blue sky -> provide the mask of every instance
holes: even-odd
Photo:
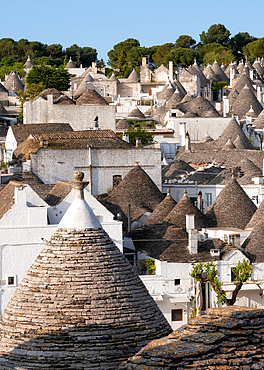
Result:
[[[14,0],[11,2],[1,1],[1,19],[0,38],[8,37],[17,41],[23,37],[31,41],[38,41],[48,44],[60,44],[65,48],[75,43],[82,47],[89,46],[97,49],[99,59],[103,58],[107,63],[107,52],[117,43],[131,37],[139,40],[141,45],[146,47],[175,41],[180,35],[186,34],[191,36],[198,42],[200,33],[207,30],[212,24],[223,23],[233,36],[239,32],[247,32],[251,35],[258,37],[264,37],[263,19],[263,0],[219,0],[187,0],[183,1],[171,0],[164,1],[160,0],[136,0],[132,1],[122,0],[99,0],[95,1],[85,0],[47,0],[43,1],[37,0]]]

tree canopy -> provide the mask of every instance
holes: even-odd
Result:
[[[33,67],[27,76],[26,80],[29,85],[35,84],[36,85],[41,84],[43,87],[43,89],[52,88],[59,89],[57,90],[63,91],[68,90],[70,86],[70,78],[71,76],[67,70],[62,67],[57,68],[53,67],[48,67],[43,65],[38,67]]]

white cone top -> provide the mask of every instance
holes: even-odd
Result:
[[[101,224],[95,215],[92,210],[84,199],[74,199],[70,206],[61,220],[57,228],[65,228],[69,229],[73,228],[78,230],[87,229],[87,228],[96,230],[102,228]]]
[[[93,230],[101,229],[102,227],[99,221],[87,203],[84,198],[84,189],[89,183],[82,181],[84,176],[82,172],[78,171],[74,173],[74,175],[76,181],[70,182],[75,191],[75,197],[73,201],[61,220],[57,228],[75,229],[79,230],[88,229],[95,229]]]

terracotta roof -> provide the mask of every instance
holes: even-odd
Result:
[[[69,182],[62,181],[58,181],[52,188],[49,192],[45,199],[45,202],[51,206],[55,206],[57,205],[71,192],[72,188],[72,187]]]
[[[83,131],[78,131],[57,133],[45,134],[35,134],[31,135],[23,142],[18,146],[14,153],[17,158],[25,159],[29,159],[31,153],[37,153],[39,149],[49,150],[56,149],[66,150],[75,149],[87,149],[87,145],[91,145],[93,150],[102,148],[107,149],[129,149],[134,146],[124,141],[120,138],[111,130],[85,130]],[[43,140],[47,142],[43,148],[42,143]]]
[[[186,194],[184,194],[180,201],[177,203],[173,209],[164,220],[164,221],[169,223],[176,227],[181,228],[186,228],[186,215],[189,215],[194,214],[195,228],[199,230],[203,229],[202,228],[207,226],[207,221],[204,215],[198,208],[194,206],[193,202],[190,200]]]
[[[253,146],[249,139],[246,136],[238,123],[235,118],[236,117],[232,117],[228,124],[220,136],[214,143],[215,143],[217,147],[222,148],[226,144],[229,139],[234,143],[237,138],[239,135],[240,140],[243,144],[244,145],[244,149],[253,149]]]
[[[161,192],[153,181],[145,171],[137,164],[134,168],[129,171],[123,179],[112,191],[107,198],[107,202],[117,205],[122,208],[121,209],[127,217],[127,211],[129,202],[131,205],[131,218],[132,220],[136,219],[146,212],[153,212],[154,210],[164,198],[163,194]]]
[[[96,90],[92,89],[88,89],[76,100],[76,104],[79,105],[101,105],[99,106],[105,105],[109,105],[109,104]]]
[[[236,99],[233,104],[232,113],[238,116],[239,119],[242,119],[246,114],[249,110],[252,107],[254,111],[257,115],[259,115],[263,108],[257,99],[255,94],[253,94],[253,93],[248,86],[246,84]]]
[[[18,368],[54,368],[100,369],[116,370],[122,362],[126,360],[151,340],[159,338],[173,331],[133,268],[112,241],[103,229],[88,228],[79,230],[59,228],[53,234],[30,268],[15,292],[0,320],[0,352],[5,356],[5,362],[10,363]]]
[[[165,218],[172,210],[176,204],[176,202],[171,196],[169,192],[167,192],[167,195],[161,203],[159,203],[159,204],[145,222],[144,225],[155,224],[157,224],[162,223]]]
[[[127,118],[131,118],[132,120],[132,118],[141,119],[145,119],[145,116],[137,107],[135,108],[128,114]]]
[[[135,70],[134,68],[133,70],[129,76],[126,80],[125,83],[136,83],[140,81],[140,77],[139,76]]]
[[[19,145],[24,141],[27,139],[30,134],[46,134],[58,132],[60,133],[73,131],[73,130],[69,124],[65,123],[43,123],[41,124],[21,124],[9,127],[9,130],[12,130],[14,136],[17,142],[17,145]]]
[[[4,87],[10,92],[14,92],[18,93],[20,91],[24,92],[24,85],[19,78],[16,72],[13,71],[8,77],[5,81]]]
[[[206,212],[206,216],[210,223],[210,227],[232,227],[242,229],[244,229],[255,212],[257,208],[242,188],[234,178],[231,178],[230,182],[226,185]]]
[[[123,119],[119,120],[116,124],[116,130],[127,130],[130,126],[131,128],[131,125],[126,119]]]

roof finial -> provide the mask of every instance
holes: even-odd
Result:
[[[139,165],[140,162],[139,161],[135,161],[135,165]]]
[[[185,196],[187,194],[187,190],[185,188],[183,192],[184,194]]]
[[[170,193],[170,189],[167,189],[167,195],[171,194]]]
[[[74,199],[84,199],[84,193],[83,191],[85,187],[90,183],[88,182],[83,181],[84,175],[84,173],[80,171],[76,171],[75,173],[74,171],[74,177],[75,181],[71,181],[70,183],[72,187],[75,191],[75,195]]]
[[[234,169],[232,167],[231,173],[233,179],[234,177]]]

